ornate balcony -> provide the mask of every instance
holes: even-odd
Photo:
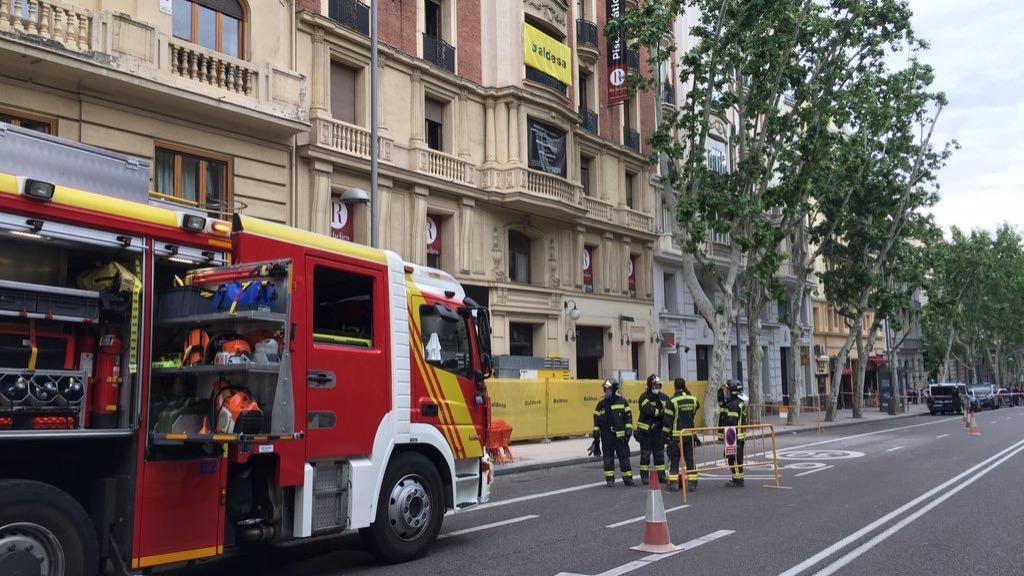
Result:
[[[637,231],[648,233],[652,233],[655,231],[654,222],[654,216],[628,208],[623,209],[625,226]]]
[[[453,73],[455,72],[455,48],[443,40],[423,33],[423,59],[441,68]]]
[[[257,67],[249,62],[229,57],[223,54],[203,48],[198,45],[172,38],[167,40],[170,50],[170,72],[174,75],[238,94],[252,97],[256,91],[259,75]]]
[[[627,69],[631,72],[638,72],[640,68],[640,51],[633,49],[626,49],[626,61]]]
[[[623,145],[628,148],[636,152],[640,153],[640,134],[635,130],[623,127]]]
[[[356,0],[329,0],[328,7],[329,18],[337,22],[343,26],[355,31],[365,36],[369,36],[369,6]]]
[[[581,61],[588,64],[595,64],[600,53],[599,48],[599,31],[596,23],[585,20],[579,19],[576,22],[577,54]]]
[[[62,2],[54,2],[43,0],[0,0],[0,32],[15,32],[55,42],[65,49],[76,52],[85,52],[91,48],[91,31],[93,19],[90,12]]]
[[[447,181],[471,186],[475,186],[477,181],[477,171],[475,165],[469,161],[447,153],[427,148],[416,149],[414,170]]]
[[[539,208],[554,208],[573,216],[585,215],[585,209],[581,202],[583,195],[581,186],[561,177],[525,167],[511,167],[513,168],[487,170],[483,174],[482,185],[494,191],[499,199],[519,209],[535,211]]]
[[[318,118],[313,121],[311,142],[332,151],[366,160],[370,159],[370,131],[365,128],[328,118]],[[378,159],[382,162],[391,163],[393,155],[393,144],[391,140],[378,135]]]
[[[581,205],[586,209],[588,217],[607,222],[612,222],[613,205],[598,198],[585,195],[581,197]]]
[[[599,135],[599,121],[596,112],[586,108],[580,108],[578,112],[581,126],[585,130],[595,135]]]

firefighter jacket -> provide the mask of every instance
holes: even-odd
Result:
[[[594,420],[593,437],[596,439],[600,437],[614,437],[628,440],[632,434],[633,426],[631,409],[627,401],[622,397],[616,394],[609,398],[602,398],[598,403],[594,411]]]
[[[666,433],[671,433],[672,438],[678,438],[682,436],[689,437],[694,434],[690,432],[683,433],[683,430],[695,427],[695,412],[700,408],[700,404],[696,397],[686,392],[677,392],[670,400],[664,411],[663,420],[663,427]]]
[[[669,403],[669,397],[661,392],[656,393],[650,390],[648,390],[641,395],[638,402],[640,415],[637,424],[636,428],[638,432],[645,433],[656,431],[660,431],[663,421],[664,411]]]
[[[747,425],[747,408],[745,402],[735,395],[720,403],[720,409],[718,426],[723,427],[734,426],[738,427]],[[745,431],[741,428],[737,430],[737,437],[740,441],[745,439]],[[721,431],[718,437],[723,437]]]

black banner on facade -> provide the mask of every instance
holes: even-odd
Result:
[[[627,71],[626,50],[626,45],[623,35],[620,33],[607,38],[608,105],[612,106],[626,101],[628,97],[626,82]],[[622,16],[625,0],[606,0],[606,14],[609,22]]]
[[[566,177],[566,133],[552,126],[528,118],[528,133],[529,143],[528,148],[530,168],[561,177]]]

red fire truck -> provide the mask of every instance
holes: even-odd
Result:
[[[148,191],[149,163],[0,124],[0,574],[82,575],[139,573],[155,567],[216,557],[232,549],[357,530],[371,551],[386,562],[404,561],[422,555],[437,537],[443,516],[488,500],[493,473],[484,448],[490,419],[485,380],[491,373],[489,315],[445,272],[405,263],[395,254],[236,214],[229,223],[192,208],[154,203]]]

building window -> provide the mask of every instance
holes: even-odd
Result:
[[[443,39],[443,14],[440,2],[433,0],[424,0],[425,29],[425,33],[434,38]]]
[[[188,150],[160,146],[156,148],[155,177],[155,192],[162,197],[221,214],[231,213],[231,193],[229,185],[231,178],[231,165],[227,159],[207,157]]]
[[[314,297],[313,324],[313,338],[315,342],[362,348],[373,348],[373,308],[372,304],[374,281],[372,277],[335,269],[318,266],[314,269],[313,284]]]
[[[56,119],[28,115],[11,113],[0,110],[0,122],[6,123],[13,126],[52,135],[56,135]]]
[[[593,196],[591,169],[593,159],[582,155],[580,158],[580,180],[583,190],[583,194],[586,196]]]
[[[566,160],[566,145],[567,137],[565,131],[553,126],[527,118],[529,167],[546,173],[565,178],[567,169]]]
[[[605,335],[605,329],[600,327],[587,327],[581,326],[576,329],[577,333],[576,350],[576,377],[580,379],[596,379],[601,377],[601,363],[603,358]]]
[[[729,172],[730,168],[728,150],[728,146],[726,142],[712,138],[707,138],[706,142],[707,164],[710,171],[720,174],[725,174]]]
[[[331,78],[331,115],[337,120],[351,124],[357,124],[356,112],[357,92],[357,70],[341,63],[332,61],[330,70]]]
[[[635,174],[627,172],[625,178],[625,195],[626,205],[631,209],[635,207]]]
[[[236,0],[173,0],[172,19],[173,35],[177,38],[197,44],[205,48],[238,58],[243,52],[244,11]]]
[[[510,355],[515,356],[523,356],[530,357],[534,355],[534,326],[530,324],[520,323],[510,323]]]
[[[508,236],[509,254],[509,277],[511,281],[521,283],[530,283],[531,238],[522,233],[511,229]]]
[[[439,151],[444,150],[444,125],[445,103],[428,97],[425,100],[425,127],[426,141],[428,148]]]
[[[701,345],[695,346],[695,352],[697,379],[699,381],[707,381],[709,378],[709,361],[711,353],[711,346]]]
[[[426,246],[427,266],[438,269],[442,268],[442,218],[428,213],[426,225]]]
[[[448,319],[442,316],[443,310],[439,311],[435,306],[422,305],[420,309],[421,337],[424,349],[424,357],[427,363],[445,371],[468,377],[472,374],[472,364],[466,319],[461,317],[454,310],[449,312],[459,320]]]
[[[673,274],[665,274],[663,278],[664,290],[664,297],[665,307],[668,312],[676,315],[680,310],[678,292],[676,284],[676,276]]]
[[[579,78],[578,95],[579,109],[584,110],[591,110],[588,93],[591,74],[582,68],[580,68],[578,72]]]
[[[783,323],[788,323],[789,319],[789,309],[788,302],[780,299],[777,302],[778,322]]]
[[[631,342],[631,367],[639,380],[642,376],[641,366],[642,357],[643,343],[639,342]]]

